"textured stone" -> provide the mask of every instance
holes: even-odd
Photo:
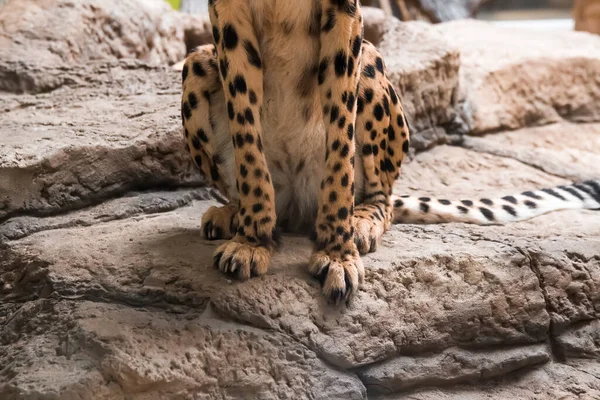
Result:
[[[175,63],[185,56],[184,32],[179,13],[175,12],[163,0],[80,0],[11,0],[4,5],[0,17],[0,89],[15,92],[46,92],[67,84],[71,84],[73,79],[67,71],[69,67],[95,60],[138,59],[151,64]]]
[[[359,375],[369,391],[375,393],[388,393],[412,389],[416,387],[437,386],[445,386],[458,383],[476,383],[480,380],[504,375],[515,370],[549,361],[550,357],[549,351],[543,344],[534,346],[511,348],[504,350],[474,352],[460,349],[452,348],[431,356],[409,357],[400,357],[360,370]]]
[[[76,89],[67,88],[42,95],[0,95],[0,108],[5,111],[0,116],[0,221],[14,214],[48,214],[96,203],[102,199],[134,189],[202,183],[202,179],[185,151],[182,138],[179,106],[180,100],[180,76],[167,68],[140,68],[136,62],[94,64],[78,71],[84,85]]]
[[[334,370],[318,359],[312,351],[280,334],[264,332],[214,318],[208,313],[189,312],[174,314],[154,309],[132,308],[124,305],[65,300],[61,301],[40,300],[21,307],[1,330],[3,339],[0,354],[3,366],[0,387],[0,397],[4,399],[34,398],[139,399],[191,398],[200,399],[224,398],[301,399],[327,398],[334,399],[365,399],[365,388],[356,376]]]
[[[575,181],[591,179],[597,179],[600,175],[600,124],[583,124],[559,123],[554,125],[532,128],[526,128],[512,132],[508,132],[498,135],[488,135],[484,137],[464,137],[463,146],[478,151],[515,159],[553,175],[570,179]]]
[[[556,344],[561,353],[561,356],[567,358],[588,358],[600,360],[600,322],[598,319],[587,321],[571,326],[556,338]]]
[[[408,13],[408,17],[412,20],[418,19],[436,23],[469,18],[473,17],[481,5],[490,0],[395,0],[398,4],[402,4]]]
[[[445,389],[437,389],[421,390],[408,394],[384,396],[376,398],[380,400],[461,400],[465,399],[474,400],[505,399],[569,399],[592,400],[600,398],[600,375],[588,372],[599,364],[595,361],[586,361],[574,366],[551,362],[540,368],[522,371],[511,376],[495,380],[476,386],[461,386]]]
[[[448,43],[444,35],[431,28],[429,24],[422,22],[411,22],[405,23],[390,17],[384,22],[383,35],[377,46],[384,58],[389,79],[398,88],[403,100],[403,105],[414,133],[437,127],[456,123],[455,103],[457,98],[459,77],[460,55],[458,48]]]
[[[525,30],[501,28],[485,22],[469,20],[444,23],[433,27],[459,50],[461,59],[460,76],[460,93],[458,100],[460,115],[468,126],[468,131],[474,134],[548,123],[565,119],[578,122],[600,121],[600,37],[586,33],[572,32],[540,32]]]
[[[181,353],[174,339],[180,332],[167,333],[159,326],[168,325],[182,332],[178,321],[201,319],[215,312],[221,320],[245,324],[239,329],[278,338],[275,347],[296,347],[338,369],[350,369],[359,374],[387,366],[390,377],[383,386],[367,384],[370,396],[385,390],[423,390],[431,385],[452,386],[446,390],[464,390],[455,382],[471,382],[480,387],[495,376],[509,376],[515,368],[545,362],[548,352],[535,350],[554,341],[556,349],[590,349],[587,339],[580,344],[569,338],[571,330],[597,318],[596,309],[600,308],[597,256],[600,245],[600,216],[597,212],[572,210],[545,215],[531,221],[496,228],[453,224],[434,226],[399,225],[384,236],[377,253],[364,257],[366,276],[363,288],[347,307],[337,308],[325,303],[317,282],[309,277],[304,268],[311,251],[307,238],[285,235],[283,250],[275,255],[268,275],[244,283],[232,282],[212,267],[212,253],[218,244],[200,239],[200,216],[214,201],[194,200],[196,195],[175,192],[169,197],[159,192],[127,197],[73,213],[73,223],[66,224],[61,215],[43,218],[11,218],[2,232],[16,232],[0,251],[0,322],[18,321],[15,315],[46,300],[55,308],[74,301],[79,305],[93,302],[98,311],[85,310],[84,315],[94,314],[106,331],[72,339],[74,348],[90,346],[98,334],[106,355],[88,357],[55,360],[56,375],[39,373],[43,365],[31,367],[40,342],[65,347],[65,339],[44,339],[44,329],[0,349],[3,365],[8,359],[5,392],[22,399],[32,387],[42,387],[44,392],[107,393],[104,398],[120,393],[131,396],[143,389],[146,398],[176,398],[182,393],[192,393],[199,384],[222,394],[231,384],[210,384],[202,370],[183,377],[176,366],[168,367],[154,351],[141,353],[147,344]],[[450,198],[506,193],[507,187],[519,191],[532,186],[559,184],[567,181],[508,158],[456,147],[438,146],[409,162],[396,190],[411,194],[430,193]],[[350,372],[327,384],[333,398],[364,397],[364,388]],[[225,376],[235,367],[240,377],[254,376],[262,359],[241,365],[217,352]],[[334,373],[331,367],[316,367],[316,372],[304,371],[294,397],[311,396],[312,376]],[[569,357],[569,367],[561,367],[561,375],[576,374],[583,362]],[[135,319],[135,339],[113,335],[131,330],[116,325]],[[297,364],[295,357],[277,371],[309,368],[326,364]],[[280,391],[280,371],[272,381],[261,372],[256,379]],[[77,307],[50,321],[77,319]],[[444,354],[454,354],[458,364],[443,364]],[[236,387],[257,390],[252,381],[244,380]],[[397,361],[415,362],[419,368],[402,368]],[[562,354],[591,355],[589,351],[562,350]],[[445,373],[432,377],[436,365],[446,366]],[[101,385],[107,375],[120,385]],[[199,351],[205,355],[216,354],[203,344]],[[594,388],[585,383],[581,392],[594,394]],[[412,385],[397,377],[413,375]],[[53,323],[34,319],[40,328]],[[275,357],[265,350],[265,359]],[[81,322],[67,322],[77,328]]]

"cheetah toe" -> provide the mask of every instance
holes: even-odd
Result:
[[[346,303],[358,289],[364,278],[364,268],[361,260],[358,254],[354,255],[348,255],[341,257],[333,257],[329,255],[324,251],[318,251],[313,254],[309,262],[309,272],[321,282],[323,293],[329,301],[335,304],[339,304],[343,299]]]
[[[267,272],[270,262],[270,252],[267,248],[260,246],[252,246],[245,243],[240,243],[232,240],[218,247],[213,257],[214,261],[214,266],[227,275],[240,280],[246,280],[251,277],[263,275]]]
[[[209,240],[225,240],[233,238],[236,230],[236,225],[235,221],[237,213],[238,207],[233,205],[220,206],[222,207],[212,206],[206,211],[202,217],[202,229],[201,229],[203,237]]]
[[[373,220],[359,216],[355,216],[353,220],[354,230],[354,240],[360,254],[365,254],[375,252],[377,248],[377,243],[379,239],[385,231],[382,222],[378,220]]]

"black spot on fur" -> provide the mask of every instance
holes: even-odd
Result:
[[[462,214],[467,214],[469,212],[468,208],[461,206],[457,206],[458,211]]]
[[[402,148],[404,153],[408,153],[409,149],[409,147],[410,145],[408,140],[407,140],[405,141],[404,142]]]
[[[525,191],[527,192],[523,192],[522,195],[538,200],[542,199],[542,197],[530,191]]]
[[[492,221],[495,219],[494,216],[493,212],[487,208],[481,207],[479,209],[482,214],[487,220]]]
[[[244,116],[246,120],[250,125],[254,125],[255,122],[253,114],[251,109],[250,108],[246,108],[244,112]]]
[[[223,35],[224,45],[226,49],[231,50],[235,49],[238,43],[238,35],[233,25],[229,24],[225,24],[224,28],[223,29]]]
[[[584,200],[584,198],[578,191],[571,187],[567,186],[559,186],[560,189],[569,193],[580,200]]]
[[[355,37],[353,41],[352,48],[352,53],[355,58],[357,58],[359,57],[362,45],[362,37],[358,35]]]
[[[183,67],[182,72],[182,83],[185,82],[186,79],[188,75],[188,67],[186,63]]]
[[[245,78],[241,75],[237,75],[234,80],[234,83],[235,91],[244,94],[247,92],[247,86]]]
[[[321,85],[324,83],[326,77],[326,73],[328,66],[328,60],[329,59],[325,58],[320,62],[318,70],[318,84]]]
[[[523,203],[527,206],[527,207],[531,209],[535,209],[537,208],[537,204],[535,202],[528,200]]]
[[[383,119],[384,113],[383,106],[382,108],[381,104],[376,104],[374,108],[373,113],[375,117],[378,121],[381,121]]]
[[[341,51],[338,51],[335,57],[334,64],[336,76],[340,77],[344,75],[346,73],[347,69],[347,58],[346,54],[343,50],[339,50]]]
[[[335,9],[331,8],[327,10],[327,19],[325,23],[322,28],[322,31],[327,32],[331,31],[335,26],[336,22],[336,14]]]
[[[421,197],[420,196],[419,201],[424,202],[430,202],[431,200],[431,198],[427,197]]]
[[[255,94],[254,90],[250,90],[249,93],[249,100],[251,104],[256,104],[258,100],[257,97],[256,92]]]
[[[192,67],[195,75],[202,77],[207,75],[205,70],[199,62],[194,62]]]
[[[489,199],[485,198],[481,198],[483,199],[480,199],[480,202],[486,205],[491,206],[493,205],[493,201]]]
[[[470,200],[461,200],[461,203],[466,206],[470,207],[473,206],[473,202]]]
[[[518,202],[516,198],[512,196],[504,196],[506,197],[502,197],[502,199],[512,204],[517,204]]]
[[[375,76],[375,67],[372,65],[367,65],[363,70],[363,75],[369,78],[374,78]]]
[[[234,119],[235,115],[234,106],[233,108],[233,103],[230,101],[228,101],[227,106],[229,119],[232,120]]]
[[[197,166],[201,168],[202,164],[202,160],[201,156],[197,155],[194,158],[194,160]]]
[[[421,202],[419,206],[421,211],[424,213],[428,213],[430,208],[428,204]]]
[[[542,189],[542,191],[561,200],[566,201],[565,197],[560,194],[554,190],[553,189],[545,188],[546,189]]]
[[[227,77],[228,73],[228,68],[229,64],[227,59],[225,58],[224,58],[219,61],[219,68],[221,75],[223,81],[225,81]]]
[[[182,107],[182,113],[185,119],[188,120],[191,116],[191,110],[189,105],[188,102],[184,102],[183,106]]]
[[[197,131],[196,135],[200,138],[200,140],[204,142],[208,142],[209,140],[208,136],[207,136],[205,131],[201,128],[200,127]]]
[[[343,187],[347,187],[349,183],[349,179],[348,174],[346,174],[342,177],[341,182],[341,183]]]
[[[374,95],[374,93],[372,89],[369,88],[364,91],[364,97],[366,104],[370,104],[372,102]]]
[[[338,212],[338,217],[340,220],[344,220],[348,218],[348,213],[349,213],[347,208],[346,207],[342,207]]]
[[[383,61],[381,57],[377,57],[376,60],[376,67],[378,71],[382,74],[384,73],[384,66]]]
[[[502,208],[508,213],[514,217],[518,216],[515,210],[512,206],[507,205],[503,205]]]
[[[363,155],[371,155],[372,153],[372,146],[367,144],[364,144],[362,150]]]
[[[262,63],[261,58],[257,50],[254,46],[250,41],[246,40],[244,43],[244,47],[248,58],[249,63],[259,69],[262,68]]]
[[[448,200],[444,199],[440,199],[439,202],[440,204],[445,205],[449,205],[452,203]]]
[[[212,32],[214,41],[216,45],[218,45],[220,41],[220,34],[218,29],[214,26],[213,25]]]
[[[190,92],[188,96],[188,101],[191,108],[191,109],[195,109],[197,107],[197,103],[198,104],[196,95],[192,92]]]

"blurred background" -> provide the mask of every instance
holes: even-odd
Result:
[[[497,22],[501,25],[527,27],[545,29],[575,29],[600,33],[600,0],[362,0],[363,5],[379,7],[403,20],[427,20],[431,22],[439,22],[470,17]],[[206,14],[208,0],[167,0],[174,9],[193,14]]]

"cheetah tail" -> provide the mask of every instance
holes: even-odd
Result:
[[[526,220],[549,212],[564,209],[600,209],[600,180],[589,180],[584,182],[533,191],[527,191],[517,195],[511,195],[496,199],[488,199],[451,201],[443,199],[433,199],[426,197],[413,197],[409,196],[393,197],[393,224],[406,223],[433,224],[439,223],[459,222],[483,225],[505,224],[511,222]]]

